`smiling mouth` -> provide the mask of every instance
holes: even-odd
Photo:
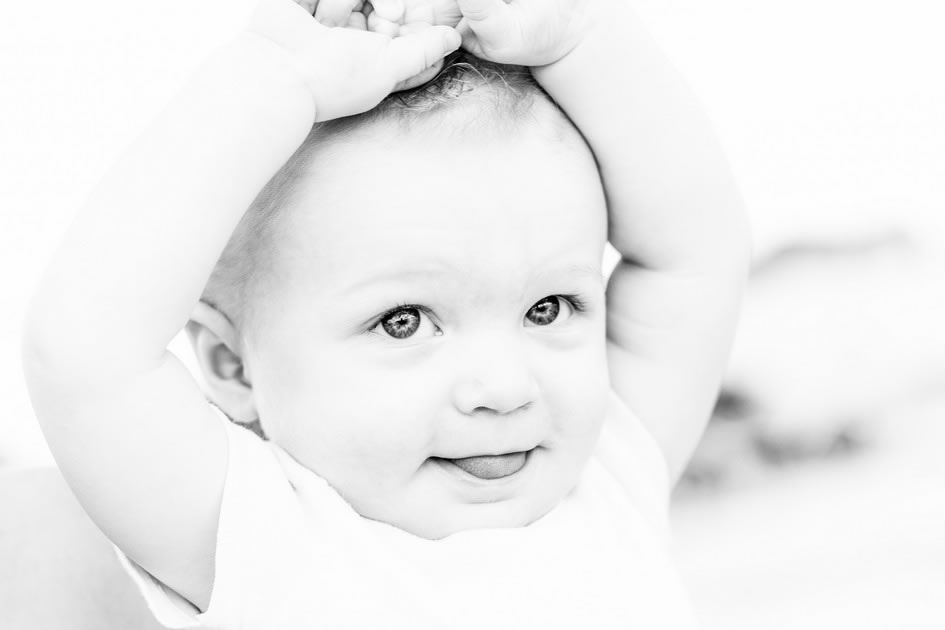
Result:
[[[488,480],[499,479],[510,476],[520,471],[525,465],[530,451],[523,451],[498,455],[469,457],[456,459],[438,458],[433,459],[448,465],[453,465],[468,474],[480,479]]]

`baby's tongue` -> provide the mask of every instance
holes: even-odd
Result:
[[[463,470],[476,477],[484,479],[494,479],[504,477],[515,473],[525,465],[526,452],[519,452],[502,455],[492,456],[480,456],[449,460]]]

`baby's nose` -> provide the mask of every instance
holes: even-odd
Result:
[[[538,383],[526,352],[521,341],[502,337],[493,337],[467,344],[459,358],[460,370],[454,386],[454,404],[462,413],[469,414],[485,411],[500,414],[508,414],[527,406],[538,397]]]

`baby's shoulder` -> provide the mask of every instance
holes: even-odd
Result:
[[[615,392],[611,390],[599,440],[593,456],[605,472],[635,504],[652,520],[657,520],[662,526],[668,513],[670,493],[672,489],[667,461],[654,436]]]

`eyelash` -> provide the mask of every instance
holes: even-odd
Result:
[[[569,302],[573,310],[578,313],[586,312],[587,308],[587,304],[579,295],[573,294],[557,294],[547,297],[556,297],[561,298]]]
[[[428,317],[433,321],[432,313],[430,309],[424,306],[418,304],[404,303],[398,302],[395,306],[389,309],[374,319],[370,325],[370,330],[374,330],[389,317],[405,309],[415,309]]]
[[[376,319],[376,322],[379,323],[388,317],[404,309],[415,309],[425,314],[429,315],[429,309],[421,305],[416,304],[404,303],[398,302],[395,306],[387,310]]]
[[[433,318],[430,309],[421,305],[403,302],[398,302],[395,306],[387,310],[372,321],[369,330],[373,331],[385,320],[396,313],[405,309],[415,309],[429,317],[433,322]],[[567,301],[575,313],[584,313],[587,309],[587,304],[578,294],[552,294],[544,297],[557,297]]]

